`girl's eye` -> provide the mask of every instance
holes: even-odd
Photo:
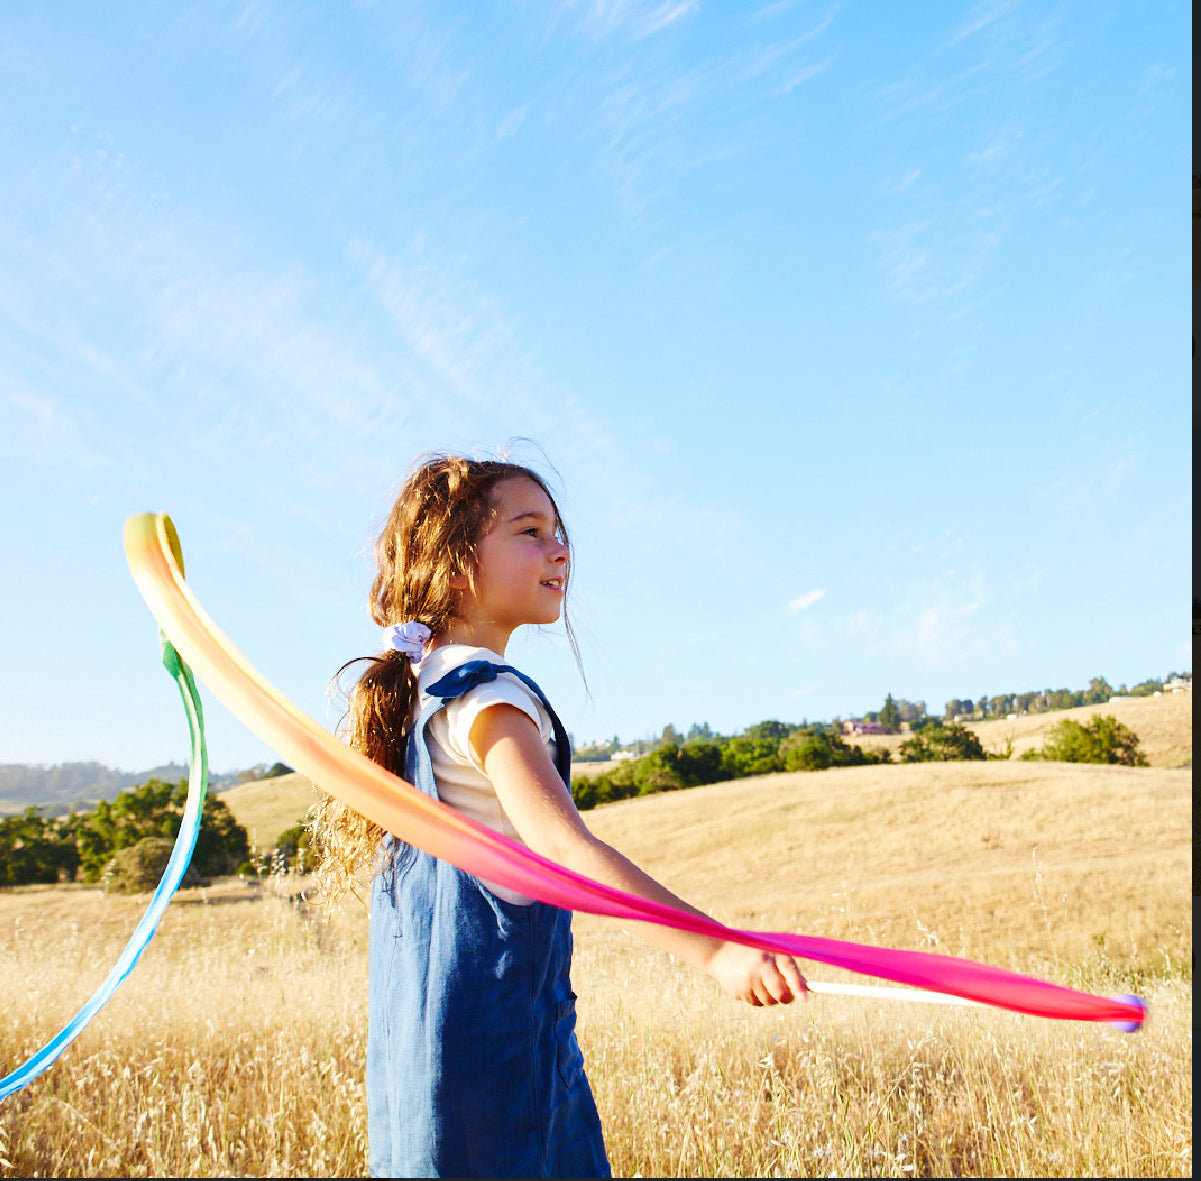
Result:
[[[522,530],[523,534],[526,534],[534,536],[538,536],[538,527],[532,526]]]

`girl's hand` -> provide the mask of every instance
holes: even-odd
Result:
[[[735,998],[756,1006],[792,1002],[796,996],[807,998],[808,989],[805,980],[791,956],[770,953],[728,942],[720,945],[706,966],[707,971],[725,991]]]

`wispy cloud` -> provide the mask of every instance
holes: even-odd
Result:
[[[741,81],[761,75],[777,63],[804,45],[820,36],[831,26],[838,11],[838,5],[834,5],[817,25],[799,36],[764,47],[756,51],[749,62],[740,72],[738,76]]]
[[[949,207],[943,218],[915,218],[873,233],[871,239],[877,250],[877,263],[886,291],[894,298],[912,304],[944,302],[949,320],[973,312],[993,295],[973,297],[973,290],[986,274],[1000,250],[1007,218]]]
[[[575,27],[596,42],[620,33],[626,46],[619,54],[610,48],[597,69],[573,93],[574,99],[589,95],[588,109],[580,109],[577,125],[585,135],[597,135],[601,170],[609,177],[622,208],[631,219],[639,220],[700,167],[735,158],[747,150],[742,113],[757,102],[784,97],[828,70],[838,53],[826,53],[821,60],[806,62],[801,54],[829,32],[840,6],[831,4],[821,18],[799,33],[749,47],[723,45],[701,58],[629,45],[681,23],[700,9],[696,4],[599,3],[584,6]],[[731,132],[731,119],[739,125],[739,132]]]
[[[646,0],[586,0],[571,6],[581,12],[578,28],[596,40],[619,34],[635,41],[644,40],[687,17],[699,8],[699,0],[669,0],[657,3]]]
[[[940,665],[965,657],[973,657],[1004,644],[1005,639],[996,628],[976,624],[975,618],[990,600],[983,571],[977,566],[964,572],[951,568],[927,581],[911,585],[896,612],[896,622],[889,646],[891,655],[929,665]]]
[[[962,22],[949,36],[944,43],[944,47],[953,46],[971,37],[989,26],[1014,9],[1015,5],[1014,0],[985,0],[985,2],[976,5]]]
[[[496,136],[497,140],[501,141],[509,139],[516,135],[527,119],[530,109],[530,104],[526,103],[514,109],[503,117],[497,129]]]
[[[407,257],[381,250],[365,240],[352,242],[349,256],[365,270],[369,288],[413,354],[423,362],[437,384],[466,399],[479,410],[489,407],[499,400],[519,399],[521,410],[527,410],[525,392],[539,386],[539,373],[515,342],[515,331],[494,301],[468,281],[422,258],[419,250]]]
[[[1018,129],[1009,134],[1004,134],[996,137],[983,147],[973,152],[968,153],[965,157],[967,163],[978,165],[989,165],[998,163],[1011,155],[1025,133]]]
[[[1127,454],[1119,458],[1108,465],[1105,472],[1105,483],[1107,491],[1112,495],[1116,493],[1137,466],[1137,454]]]
[[[854,612],[848,617],[844,626],[844,632],[849,637],[860,637],[867,636],[873,633],[877,626],[872,616],[868,611],[860,609]]]
[[[779,95],[786,95],[799,86],[823,73],[834,60],[835,55],[831,55],[821,62],[811,66],[805,67],[795,72],[776,89],[775,93]]]
[[[640,456],[657,445],[655,436],[642,433],[637,449],[583,404],[575,392],[548,379],[540,370],[536,345],[497,300],[454,268],[437,263],[422,244],[406,252],[385,250],[361,239],[350,246],[350,258],[364,271],[367,288],[420,368],[423,398],[439,407],[438,422],[455,418],[448,409],[458,403],[466,413],[457,416],[474,423],[480,448],[487,451],[515,435],[529,437],[548,447],[554,462],[613,488],[614,520],[631,511],[638,496],[649,499]]]
[[[100,468],[109,466],[110,462],[91,440],[95,435],[94,427],[83,420],[80,414],[55,395],[32,388],[17,374],[0,369],[0,421],[4,421],[4,429],[0,434],[0,454],[9,460],[46,466],[61,466],[79,468]]]
[[[646,15],[634,28],[632,35],[635,39],[643,39],[653,35],[671,24],[695,11],[699,5],[699,0],[676,0],[676,2],[663,3]]]
[[[918,168],[913,168],[899,178],[891,178],[885,182],[885,188],[889,193],[898,194],[905,192],[920,178],[922,169]]]
[[[775,0],[775,2],[762,6],[754,15],[755,20],[771,20],[796,7],[806,0]]]
[[[812,589],[795,598],[789,602],[787,609],[790,614],[794,614],[804,611],[824,597],[827,592],[823,589]]]
[[[0,333],[23,341],[15,377],[3,383],[13,400],[4,417],[20,424],[26,457],[69,455],[77,466],[99,463],[102,455],[131,479],[153,469],[152,455],[170,438],[172,451],[220,469],[235,450],[291,456],[291,469],[323,486],[363,474],[363,443],[412,420],[425,401],[396,395],[421,376],[377,342],[365,348],[361,321],[322,303],[321,289],[306,268],[288,259],[249,265],[237,225],[212,220],[161,191],[161,181],[123,144],[83,132],[41,167],[42,184],[65,195],[64,203],[46,206],[47,229],[35,237],[0,244]],[[90,406],[104,406],[98,431],[85,417]],[[32,281],[34,275],[70,276],[56,285]],[[111,306],[121,311],[102,318],[95,309]]]
[[[233,268],[212,274],[198,268],[164,286],[154,303],[157,326],[156,354],[164,363],[184,358],[251,382],[260,405],[286,407],[290,424],[319,438],[331,427],[364,435],[396,420],[397,373],[385,377],[376,360],[368,358],[313,307],[315,293],[311,280],[299,269],[260,275]],[[233,391],[230,397],[221,399],[228,413],[237,417],[247,408]]]
[[[866,129],[875,130],[917,116],[941,115],[985,89],[979,77],[985,70],[983,62],[974,64],[936,82],[927,82],[920,69],[902,80],[885,85],[878,90],[875,103],[877,113]]]

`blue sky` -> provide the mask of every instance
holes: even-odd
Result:
[[[183,714],[158,660],[155,628],[123,565],[122,521],[151,508],[173,515],[199,601],[266,676],[327,725],[338,716],[327,682],[341,662],[379,647],[366,613],[370,543],[410,460],[433,447],[490,453],[515,438],[533,439],[549,459],[577,552],[572,608],[589,682],[585,692],[561,633],[516,638],[508,654],[541,682],[579,742],[616,733],[626,741],[699,720],[728,733],[769,716],[798,721],[877,709],[888,691],[940,710],[949,697],[1143,679],[1190,667],[1190,9],[1184,4],[986,2],[911,5],[515,0],[481,4],[5,4],[0,30],[0,494],[5,558],[0,588],[0,762],[95,759],[131,770],[185,755]],[[211,762],[222,771],[275,756],[209,697]],[[546,466],[538,449],[518,443],[515,456]]]

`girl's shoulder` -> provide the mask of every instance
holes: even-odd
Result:
[[[466,644],[447,644],[436,648],[421,660],[418,670],[418,681],[420,692],[425,693],[430,686],[457,667],[471,661],[481,660],[498,665],[504,665],[508,663],[503,656],[489,649]]]
[[[545,742],[553,739],[553,724],[547,711],[534,691],[513,673],[500,672],[495,679],[478,685],[449,703],[446,710],[452,747],[467,746],[463,739],[479,713],[493,705],[510,704],[525,712],[538,727]],[[429,688],[457,667],[472,661],[484,661],[491,664],[512,667],[503,656],[489,649],[463,644],[448,644],[436,649],[423,659],[418,670],[419,693],[422,706],[427,702]]]

